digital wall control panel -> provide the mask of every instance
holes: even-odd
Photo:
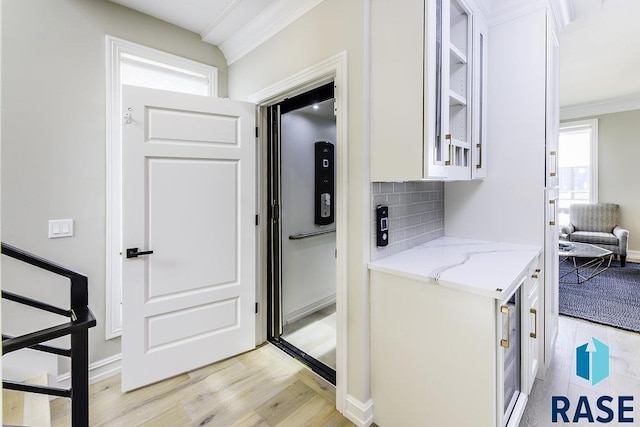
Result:
[[[319,141],[315,143],[315,189],[314,193],[315,207],[315,218],[314,223],[317,225],[327,225],[334,222],[335,203],[334,200],[334,145],[326,141]]]
[[[383,247],[388,245],[389,241],[389,227],[388,206],[384,205],[380,205],[376,207],[376,245],[379,247]]]

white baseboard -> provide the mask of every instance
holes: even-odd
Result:
[[[283,313],[283,321],[284,325],[294,322],[308,315],[331,305],[336,303],[336,293],[327,297],[318,300],[304,306],[289,313]]]
[[[627,261],[634,262],[640,262],[640,251],[634,251],[628,250],[627,253]]]
[[[373,402],[370,398],[365,404],[352,396],[347,395],[346,402],[347,403],[344,415],[351,421],[359,427],[369,427],[373,422]]]
[[[89,383],[91,384],[120,373],[121,367],[121,353],[113,356],[96,362],[89,365]],[[71,386],[70,379],[70,372],[67,372],[58,376],[58,387],[67,387],[67,388]]]

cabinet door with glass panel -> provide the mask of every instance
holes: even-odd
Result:
[[[398,181],[428,179],[449,180],[466,180],[485,177],[486,92],[487,32],[482,15],[472,9],[465,0],[406,0],[399,2],[384,0],[371,0],[371,177],[373,181]]]
[[[485,95],[486,30],[482,19],[462,0],[428,0],[426,10],[425,71],[425,121],[426,125],[425,138],[428,149],[426,153],[425,170],[425,177],[444,176],[452,180],[461,180],[486,177],[486,162],[482,162],[486,150],[483,146],[486,132]]]

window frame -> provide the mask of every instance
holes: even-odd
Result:
[[[218,97],[218,69],[213,66],[201,63],[135,43],[107,35],[106,40],[106,192],[105,293],[105,339],[109,340],[122,335],[122,313],[121,309],[122,293],[122,284],[121,201],[122,194],[121,189],[121,133],[122,113],[121,108],[122,100],[120,63],[123,54],[133,55],[148,60],[197,73],[206,75],[209,83],[207,96]]]
[[[598,118],[593,119],[588,119],[567,121],[560,123],[559,133],[558,150],[560,157],[562,148],[560,142],[560,137],[564,134],[568,134],[586,130],[590,130],[590,161],[589,170],[590,174],[589,185],[589,199],[588,203],[598,203]],[[560,171],[560,165],[558,165],[558,171]]]

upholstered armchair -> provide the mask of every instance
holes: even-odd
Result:
[[[561,226],[561,233],[566,234],[566,239],[574,242],[589,243],[610,250],[620,258],[621,266],[625,266],[628,242],[628,230],[619,227],[619,205],[607,203],[599,203],[595,204],[572,204],[570,207],[570,224],[566,226]]]

